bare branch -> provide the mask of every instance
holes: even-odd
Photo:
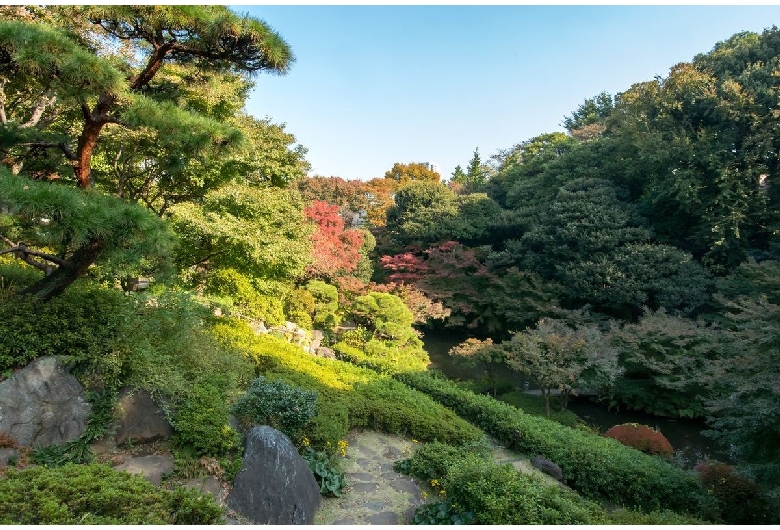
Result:
[[[54,103],[56,99],[56,96],[43,95],[38,101],[29,119],[24,123],[19,126],[22,128],[29,128],[38,124],[46,108]]]
[[[28,261],[29,256],[34,256],[61,266],[66,265],[68,262],[60,257],[34,250],[27,247],[26,245],[20,243],[13,247],[0,251],[0,255],[11,253],[15,253],[16,257],[34,266],[39,266],[35,263]],[[8,241],[5,237],[4,240]]]
[[[75,160],[78,158],[76,156],[70,148],[65,142],[44,142],[40,141],[38,142],[33,142],[23,143],[17,144],[21,147],[38,148],[56,148],[61,150],[68,160]]]

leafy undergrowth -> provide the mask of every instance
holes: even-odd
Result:
[[[143,478],[114,470],[103,464],[67,464],[61,467],[49,468],[40,466],[32,467],[20,471],[9,470],[6,477],[0,481],[0,524],[218,524],[222,518],[222,510],[210,496],[188,488],[177,488],[172,491],[157,488]]]

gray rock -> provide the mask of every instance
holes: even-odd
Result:
[[[129,458],[123,463],[115,467],[115,469],[133,474],[140,474],[150,482],[156,486],[160,486],[164,475],[174,472],[174,457],[171,455],[148,455],[148,456]]]
[[[55,357],[43,357],[37,359],[0,384],[0,433],[7,434],[22,446],[41,447],[52,444],[62,444],[79,437],[85,432],[91,408],[85,397],[83,388],[75,378],[62,368]]]
[[[312,524],[321,500],[318,485],[308,465],[285,435],[269,426],[256,426],[246,433],[242,468],[236,476],[231,494],[227,498],[228,507],[256,524]]]
[[[537,455],[530,460],[531,465],[536,468],[559,481],[562,481],[563,477],[561,468],[553,462],[539,455]]]
[[[128,441],[141,443],[154,441],[159,439],[171,437],[174,433],[173,429],[163,412],[154,402],[150,394],[143,389],[132,393],[130,389],[126,388],[121,391],[119,396],[120,418],[115,437],[116,444],[120,445]]]
[[[396,513],[392,512],[383,512],[378,514],[372,515],[366,518],[366,522],[370,525],[394,525],[398,524],[398,517]]]
[[[311,337],[313,342],[315,341],[319,341],[321,342],[324,338],[324,332],[321,330],[312,330],[311,333]]]
[[[0,467],[9,466],[9,460],[19,459],[20,454],[16,449],[10,448],[0,448]]]
[[[330,348],[324,347],[320,347],[316,349],[315,354],[317,356],[326,358],[331,359],[336,359],[335,353]]]
[[[197,490],[201,492],[210,494],[217,502],[219,499],[222,487],[221,483],[215,476],[207,476],[193,479],[190,480],[183,485]]]
[[[252,330],[253,330],[255,334],[264,334],[268,333],[268,330],[265,325],[263,321],[257,321],[259,322],[250,323],[250,326]]]

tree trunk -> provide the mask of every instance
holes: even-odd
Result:
[[[99,122],[88,121],[85,126],[78,143],[77,160],[74,168],[79,187],[83,189],[89,188],[92,184],[91,175],[91,159],[101,131],[105,123]]]
[[[542,394],[544,398],[545,402],[545,407],[546,417],[549,418],[551,414],[550,407],[550,395],[551,389],[547,388],[542,388]]]
[[[59,295],[78,278],[85,273],[89,266],[97,259],[104,249],[106,243],[101,239],[93,239],[75,251],[73,255],[66,264],[62,265],[49,275],[22,291],[21,295],[32,295],[43,301],[47,301]]]

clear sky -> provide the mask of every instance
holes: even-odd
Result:
[[[742,30],[760,32],[780,23],[780,6],[551,6],[408,6],[240,5],[232,9],[263,19],[292,46],[296,60],[287,76],[260,75],[247,107],[250,114],[286,124],[286,129],[307,149],[312,174],[364,180],[382,176],[396,162],[433,162],[438,164],[446,180],[458,164],[465,168],[477,146],[483,162],[498,151],[545,132],[562,131],[561,121],[586,99],[604,91],[614,95],[639,82],[667,75],[670,67],[712,49],[715,44]]]

